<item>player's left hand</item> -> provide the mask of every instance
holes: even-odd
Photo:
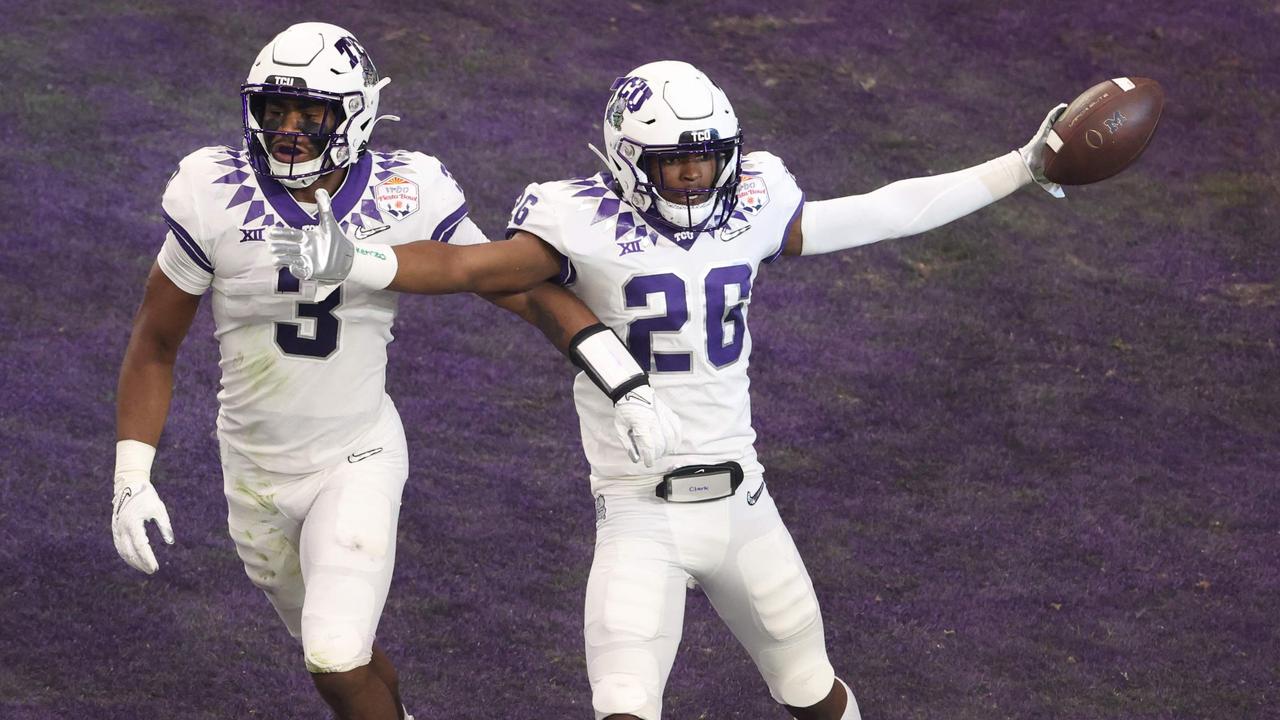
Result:
[[[300,280],[314,279],[323,282],[337,283],[345,280],[350,273],[355,252],[355,245],[343,232],[333,215],[330,197],[325,189],[318,189],[316,193],[317,211],[317,224],[299,229],[288,227],[269,227],[264,235],[269,250],[275,258],[276,266],[289,268],[290,273]]]
[[[114,543],[119,555],[127,564],[144,573],[153,574],[158,570],[158,564],[147,536],[146,524],[149,520],[155,522],[165,543],[173,545],[174,538],[166,508],[145,473],[122,473],[117,476],[113,492],[112,532]]]
[[[1063,103],[1056,106],[1049,111],[1037,132],[1029,142],[1018,150],[1023,162],[1031,174],[1033,180],[1047,192],[1056,198],[1064,198],[1065,194],[1060,185],[1049,180],[1045,177],[1043,155],[1046,145],[1046,140],[1053,125],[1065,110],[1067,105]]]
[[[652,467],[658,459],[675,449],[681,439],[681,423],[679,417],[658,398],[650,385],[642,385],[629,391],[615,403],[615,429],[632,462],[641,462],[647,467]]]

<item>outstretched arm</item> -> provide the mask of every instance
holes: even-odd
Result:
[[[344,281],[372,289],[385,289],[422,294],[445,294],[461,292],[492,293],[510,293],[523,292],[556,275],[560,268],[558,255],[551,247],[530,233],[517,233],[508,241],[458,246],[431,240],[424,240],[397,246],[355,243],[345,235],[333,216],[330,197],[325,190],[317,190],[317,224],[306,228],[274,227],[267,230],[265,238],[278,266],[285,266],[299,279],[335,283]]]
[[[1061,104],[1049,112],[1037,133],[1026,146],[980,165],[945,174],[901,180],[866,194],[805,203],[800,220],[792,224],[784,250],[787,255],[812,255],[842,250],[883,240],[908,236],[928,231],[978,210],[1033,182],[1038,183],[1056,197],[1063,197],[1061,189],[1043,178],[1041,157],[1046,137],[1054,121],[1066,106]]]

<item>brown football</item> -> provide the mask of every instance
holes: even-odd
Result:
[[[1048,136],[1044,159],[1044,174],[1049,180],[1064,185],[1081,185],[1097,182],[1115,175],[1133,163],[1145,150],[1157,126],[1164,103],[1164,93],[1159,83],[1152,79],[1138,77],[1126,78],[1122,77],[1106,81],[1092,87],[1074,100],[1054,124]]]

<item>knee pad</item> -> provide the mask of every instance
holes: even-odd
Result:
[[[369,663],[372,655],[373,633],[376,623],[376,596],[373,588],[365,578],[323,573],[312,578],[307,587],[307,596],[302,615],[302,640],[306,666],[309,672],[316,673],[344,672]]]
[[[785,641],[799,634],[820,619],[819,607],[809,579],[789,535],[784,527],[780,527],[745,544],[736,556],[740,572],[754,608],[766,632],[777,641]]]
[[[628,714],[649,720],[657,720],[661,710],[661,683],[657,661],[652,655],[637,649],[626,649],[610,652],[593,659],[589,664],[589,672],[592,689],[592,705],[597,719],[616,714]]]
[[[824,651],[821,655],[808,658],[795,658],[787,665],[786,669],[775,677],[768,678],[771,694],[777,702],[793,707],[802,708],[817,704],[828,696],[836,679],[833,668],[827,659]]]

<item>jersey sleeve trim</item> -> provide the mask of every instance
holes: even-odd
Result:
[[[786,247],[791,230],[799,218],[805,203],[805,198],[802,190],[800,199],[791,217],[784,228],[780,242],[776,250],[769,256],[764,259],[764,263],[774,263],[781,255]]]
[[[467,217],[468,209],[465,200],[459,207],[444,218],[440,222],[432,232],[430,236],[432,240],[436,240],[447,244],[463,219]]]
[[[211,275],[214,271],[212,263],[208,257],[202,250],[185,228],[168,214],[167,211],[162,210],[163,218],[181,247],[184,251],[197,266]]]
[[[557,285],[566,286],[574,284],[577,276],[576,269],[570,259],[556,250],[560,265],[560,272],[554,281]]]

